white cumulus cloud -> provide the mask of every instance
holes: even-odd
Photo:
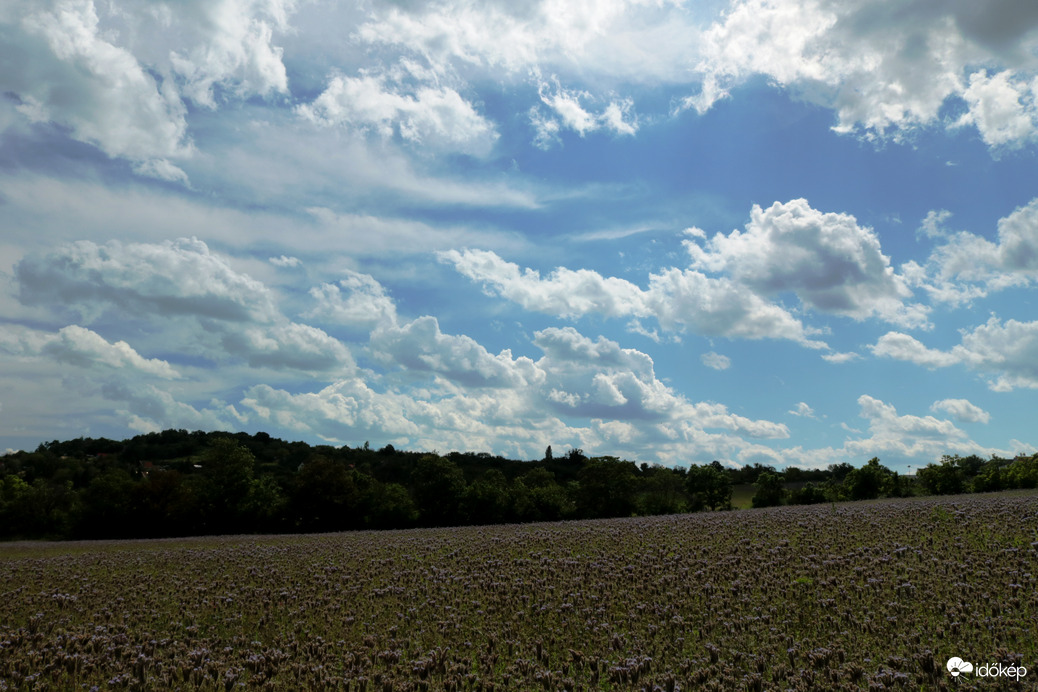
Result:
[[[486,155],[498,136],[494,125],[482,115],[454,89],[446,86],[422,85],[409,89],[403,85],[393,84],[383,76],[363,75],[356,77],[339,75],[331,78],[325,90],[313,103],[300,106],[297,110],[302,117],[322,125],[339,125],[363,131],[372,131],[385,138],[396,135],[406,142],[439,150],[449,150],[478,155]]]
[[[94,331],[75,325],[68,325],[54,334],[22,327],[8,326],[0,337],[0,351],[19,357],[43,357],[89,370],[98,366],[117,371],[129,370],[163,379],[174,379],[179,377],[178,373],[166,360],[145,358],[124,341],[110,342]]]
[[[139,432],[155,432],[173,427],[187,429],[224,430],[236,430],[242,421],[233,413],[233,408],[218,404],[214,407],[200,408],[176,399],[173,392],[159,388],[149,383],[132,382],[124,378],[114,378],[101,386],[101,392],[105,399],[129,405],[129,409],[121,409],[117,412],[127,419],[129,427]]]
[[[965,432],[958,428],[950,421],[929,416],[899,415],[894,406],[868,395],[861,395],[858,399],[861,417],[868,421],[870,438],[848,441],[844,448],[865,455],[880,455],[886,452],[908,457],[924,456],[934,458],[954,447],[968,451],[978,450],[978,446],[970,442]]]
[[[0,90],[16,104],[17,111],[30,122],[56,124],[77,140],[92,144],[110,157],[129,160],[138,175],[187,184],[187,175],[178,164],[197,153],[189,133],[189,114],[184,99],[213,110],[228,97],[239,99],[288,93],[287,75],[280,48],[274,45],[274,32],[287,30],[295,0],[187,0],[175,3],[128,0],[101,3],[90,0],[11,0],[0,14],[0,32],[4,37],[5,64],[12,67],[0,72]]]
[[[487,290],[512,301],[529,310],[575,318],[587,314],[600,314],[610,317],[655,317],[663,329],[672,330],[690,329],[702,334],[755,339],[768,338],[789,339],[812,348],[824,348],[825,344],[809,338],[809,332],[802,323],[777,304],[771,303],[727,278],[711,278],[700,272],[673,268],[650,276],[648,289],[643,289],[624,279],[603,276],[593,270],[558,268],[545,278],[533,269],[521,270],[518,265],[504,260],[489,250],[452,250],[439,253],[441,260],[452,265],[462,274],[482,283]]]
[[[960,358],[954,354],[926,347],[923,343],[911,336],[900,332],[888,332],[879,339],[875,345],[869,347],[873,354],[880,357],[886,357],[910,362],[930,368],[948,367],[960,362]]]
[[[110,305],[132,314],[162,316],[188,315],[230,321],[270,322],[277,316],[273,295],[263,284],[232,269],[224,259],[210,252],[206,244],[195,237],[156,244],[110,242],[104,245],[83,241],[66,244],[44,255],[29,255],[16,266],[21,300],[29,305],[50,304],[82,308],[88,313],[99,305]]]
[[[989,423],[991,416],[988,412],[973,404],[966,399],[945,399],[934,402],[931,406],[931,411],[938,412],[945,412],[960,422],[975,423]]]
[[[431,316],[423,316],[401,326],[394,324],[383,324],[371,333],[370,347],[374,355],[384,362],[403,367],[409,372],[420,373],[424,372],[433,373],[468,387],[521,387],[538,384],[544,381],[546,375],[527,357],[514,358],[508,349],[494,355],[469,336],[443,334],[437,320]]]
[[[173,68],[184,81],[184,94],[199,105],[214,108],[218,105],[213,88],[219,86],[240,98],[254,95],[267,96],[288,91],[287,72],[282,60],[282,49],[273,44],[273,32],[288,30],[288,17],[295,10],[296,0],[190,0],[173,6],[162,3],[153,12],[160,23],[177,32],[182,43],[171,50],[170,59]]]
[[[985,69],[970,75],[969,85],[962,94],[970,109],[958,120],[961,125],[974,124],[985,142],[992,147],[1018,147],[1035,137],[1038,115],[1032,83],[1013,78],[1013,72],[1007,69],[990,77]]]
[[[948,367],[959,364],[980,372],[993,374],[996,378],[988,382],[990,389],[997,391],[1010,391],[1015,388],[1038,388],[1038,321],[1026,322],[1011,319],[1004,322],[999,317],[991,317],[986,323],[962,332],[961,343],[946,351],[929,348],[911,336],[896,332],[885,334],[870,349],[875,355],[907,361],[930,368]]]
[[[58,313],[73,309],[88,321],[107,315],[165,326],[171,339],[189,352],[220,360],[242,360],[252,365],[279,369],[324,370],[349,370],[354,364],[347,347],[319,328],[291,321],[279,310],[275,294],[263,283],[234,269],[224,257],[211,252],[204,242],[194,238],[154,244],[110,242],[102,246],[85,240],[63,245],[48,253],[27,256],[16,267],[20,301],[28,305],[43,306]]]
[[[335,284],[326,283],[311,289],[310,294],[316,301],[315,307],[305,314],[306,317],[320,319],[339,326],[353,327],[369,331],[380,325],[396,323],[397,317],[395,304],[381,284],[370,275],[346,270],[346,277]]]
[[[911,294],[903,279],[896,274],[881,249],[879,239],[872,229],[859,226],[852,215],[835,213],[824,213],[811,208],[806,200],[799,199],[784,203],[775,203],[766,210],[755,204],[745,231],[734,230],[728,235],[717,234],[702,246],[690,239],[685,243],[695,268],[727,273],[735,281],[764,296],[793,292],[808,306],[816,310],[862,319],[874,315],[907,326],[922,326],[925,322],[926,309],[916,305],[906,306],[904,302]]]
[[[191,145],[187,135],[186,111],[172,83],[151,73],[128,48],[112,43],[102,27],[95,4],[90,0],[59,0],[41,3],[17,2],[0,16],[0,28],[8,38],[4,51],[10,69],[0,70],[0,89],[15,100],[21,114],[33,122],[52,122],[67,128],[73,138],[95,145],[108,156],[126,158],[138,163],[141,172],[172,180],[184,174],[166,159],[190,155]]]
[[[1038,197],[997,221],[997,238],[993,241],[981,235],[965,231],[940,234],[946,241],[934,249],[925,266],[911,262],[906,264],[906,274],[912,284],[922,287],[935,300],[955,305],[985,297],[989,294],[1009,287],[1027,285],[1038,280]],[[924,222],[924,226],[936,217],[931,213]],[[946,213],[939,217],[944,222],[950,215]]]
[[[1038,321],[1024,322],[1010,319],[1003,322],[998,317],[992,317],[984,324],[964,333],[961,345],[952,349],[970,368],[996,374],[996,378],[988,383],[994,391],[1009,391],[1015,388],[1038,389]]]
[[[623,279],[602,276],[595,271],[560,268],[544,279],[533,269],[520,270],[519,266],[503,259],[491,251],[467,249],[462,251],[450,250],[437,254],[443,262],[453,265],[456,270],[528,310],[573,317],[591,313],[598,313],[613,317],[648,314],[643,291],[637,286]]]
[[[1037,43],[1038,12],[1028,0],[1002,0],[992,7],[965,2],[935,3],[919,0],[893,4],[876,0],[735,0],[723,17],[702,33],[697,70],[702,76],[701,90],[688,97],[683,105],[703,112],[753,75],[763,75],[807,100],[835,110],[839,132],[859,132],[871,137],[898,136],[914,129],[941,123],[941,108],[949,101],[962,98],[970,109],[964,118],[946,123],[950,128],[973,123],[989,146],[1016,144],[1034,135],[1033,94],[1028,83],[1034,76],[1033,61],[1027,60]],[[992,77],[977,65],[994,64],[1004,67]]]

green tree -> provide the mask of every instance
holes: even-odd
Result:
[[[370,478],[368,483],[362,492],[362,505],[364,509],[364,525],[369,528],[388,529],[408,528],[414,525],[418,518],[418,511],[411,496],[406,487],[398,483],[378,481]]]
[[[845,476],[844,483],[847,496],[852,500],[874,499],[884,495],[890,495],[894,485],[894,478],[890,469],[882,465],[877,457],[873,457],[862,467],[853,469]]]
[[[755,462],[736,469],[730,469],[728,472],[734,484],[754,484],[762,473],[776,473],[776,469],[772,466],[768,465],[762,465]],[[711,462],[711,464],[721,468],[720,462]]]
[[[501,470],[492,467],[484,473],[482,477],[467,487],[463,503],[464,507],[464,514],[468,522],[474,524],[492,524],[501,523],[507,519],[511,510],[512,499],[510,494],[508,481]]]
[[[437,455],[427,454],[420,458],[411,475],[411,481],[415,502],[419,510],[422,523],[427,526],[440,526],[461,523],[461,506],[466,490],[466,483],[462,472],[452,460]]]
[[[691,465],[686,476],[686,486],[692,508],[695,512],[706,506],[713,510],[730,508],[733,489],[730,475],[718,464],[711,463],[706,465]]]
[[[963,457],[959,456],[943,457],[945,459],[953,460],[960,469],[962,469],[964,475],[967,480],[971,479],[980,473],[986,463],[985,459],[975,454]]]
[[[275,532],[283,526],[284,514],[288,505],[288,501],[281,487],[273,476],[265,475],[253,479],[241,506],[243,516],[253,531],[264,532]]]
[[[7,537],[60,539],[69,537],[78,511],[78,498],[70,481],[55,483],[39,476],[29,484],[17,476],[6,475],[0,490],[0,518],[3,522],[1,530]]]
[[[1008,462],[997,459],[992,459],[983,466],[972,482],[972,492],[993,492],[1002,490],[1008,488],[1012,482],[1007,469]]]
[[[31,521],[30,515],[33,493],[32,487],[19,476],[13,474],[9,474],[0,479],[0,530],[5,538],[15,538],[30,537]]]
[[[789,498],[789,504],[802,505],[822,503],[826,501],[826,495],[823,489],[817,486],[812,482],[808,481],[804,486],[790,491]]]
[[[633,462],[623,461],[610,457],[598,457],[589,461],[578,474],[579,484],[578,506],[581,514],[586,517],[611,517],[630,516],[635,508],[636,484],[636,468]]]
[[[855,467],[849,463],[845,462],[831,464],[826,468],[830,479],[837,483],[842,483],[846,477]]]
[[[757,480],[754,484],[756,491],[751,501],[754,508],[776,506],[781,505],[785,497],[786,493],[783,479],[780,473],[764,472],[758,476]]]
[[[578,464],[584,464],[588,459],[581,448],[572,448],[567,454],[565,459],[571,463]]]
[[[133,536],[135,523],[133,519],[134,505],[135,481],[124,468],[110,468],[93,478],[87,486],[80,493],[81,509],[76,531],[79,536],[86,538],[121,538]]]
[[[206,523],[206,533],[243,531],[249,529],[244,519],[244,504],[254,478],[255,458],[249,450],[230,437],[220,437],[215,440],[202,456],[202,482],[199,491],[203,516]]]
[[[918,471],[917,478],[928,493],[935,495],[941,495],[960,494],[965,492],[966,486],[965,478],[962,469],[958,467],[954,460],[945,456],[940,464],[929,464]]]
[[[1030,456],[1020,456],[1016,457],[1006,471],[1014,488],[1033,488],[1038,487],[1038,453]]]
[[[305,531],[331,531],[357,527],[361,524],[359,503],[360,493],[354,478],[344,463],[332,460],[317,453],[301,466],[296,475],[291,501],[293,519],[297,527]]]
[[[512,486],[512,504],[514,515],[519,521],[554,521],[571,516],[576,509],[567,492],[556,480],[555,474],[543,468],[534,468],[519,477]]]
[[[898,472],[891,472],[885,492],[890,497],[909,497],[913,494],[911,482],[907,479],[902,477]]]
[[[675,469],[660,467],[648,467],[643,470],[641,487],[642,491],[639,500],[639,507],[643,515],[655,515],[679,513],[688,510],[688,505],[685,489],[685,477]]]
[[[182,535],[200,531],[195,528],[201,525],[200,509],[190,487],[185,487],[184,477],[179,471],[155,470],[135,485],[133,501],[134,511],[137,521],[133,531],[134,535],[142,537],[152,537]]]

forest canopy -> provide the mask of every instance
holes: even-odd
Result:
[[[101,539],[252,533],[310,532],[507,523],[730,510],[736,493],[754,507],[869,499],[920,494],[952,494],[1038,487],[1038,454],[1014,459],[946,456],[910,477],[900,476],[874,458],[859,466],[844,462],[818,470],[751,465],[733,468],[719,462],[672,469],[606,456],[589,457],[579,448],[556,455],[549,446],[540,460],[515,460],[484,453],[398,451],[391,444],[381,448],[317,445],[284,441],[265,434],[167,430],[120,441],[87,438],[43,443],[33,452],[17,452],[0,457],[0,538]]]

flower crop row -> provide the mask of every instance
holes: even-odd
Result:
[[[943,665],[950,658],[1038,667],[1038,496],[1031,494],[897,500],[632,519],[388,532],[0,547],[0,690],[77,689],[290,690],[739,690],[982,689],[981,680],[951,677]]]

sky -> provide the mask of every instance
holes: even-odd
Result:
[[[0,6],[0,453],[83,436],[119,439],[167,428],[259,432],[308,443],[490,453],[528,460],[573,449],[673,467],[710,461],[818,468],[877,457],[892,469],[909,472],[948,454],[1011,455],[1036,452],[1035,402],[1038,385],[1038,5],[1031,0],[719,0],[327,1],[282,0],[8,0]]]

